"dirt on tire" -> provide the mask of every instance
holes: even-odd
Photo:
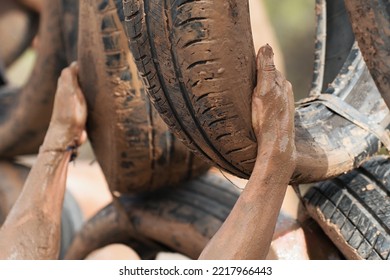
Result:
[[[210,166],[197,157],[182,144],[170,131],[150,102],[146,95],[129,51],[125,34],[114,1],[104,1],[88,0],[82,2],[80,8],[80,22],[79,45],[80,82],[88,105],[87,131],[98,161],[108,182],[111,192],[116,196],[138,192],[144,192],[166,186],[173,186],[204,173]]]
[[[324,231],[344,255],[348,259],[386,260],[390,258],[390,221],[389,217],[390,209],[390,179],[389,175],[390,161],[388,157],[374,157],[357,169],[351,172],[331,180],[319,184],[314,187],[305,195],[304,199],[306,207],[309,213],[319,224]]]

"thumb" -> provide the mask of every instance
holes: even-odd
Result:
[[[257,87],[256,85],[257,90],[254,91],[254,97],[258,97],[265,96],[274,86],[277,79],[278,73],[275,66],[274,61],[274,55],[272,47],[268,43],[259,49],[257,56]]]
[[[274,62],[274,53],[272,48],[268,43],[260,48],[257,57],[257,67],[260,72],[267,72],[274,71],[276,70]]]

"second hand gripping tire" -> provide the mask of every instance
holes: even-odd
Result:
[[[248,178],[253,168],[257,150],[251,125],[250,100],[254,83],[254,51],[251,37],[247,1],[131,0],[123,0],[126,30],[131,50],[152,101],[164,120],[186,145],[221,168],[240,177]],[[312,93],[332,94],[353,107],[372,122],[385,128],[389,125],[388,110],[373,81],[356,44],[343,0],[328,1],[317,0],[317,35]],[[318,102],[309,102],[297,108],[295,116],[298,163],[292,179],[293,183],[305,183],[323,180],[353,169],[367,157],[378,151],[381,146],[376,136],[354,124]]]

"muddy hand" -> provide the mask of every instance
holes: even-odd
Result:
[[[284,155],[290,157],[295,157],[294,130],[294,99],[291,85],[275,67],[273,57],[274,56],[272,48],[268,44],[260,48],[257,57],[257,68],[258,72],[257,79],[257,85],[253,92],[252,101],[252,124],[258,143],[258,156],[264,156],[264,154],[278,156]]]
[[[50,148],[59,149],[64,149],[71,145],[80,146],[86,139],[86,135],[84,130],[87,116],[86,102],[77,80],[78,68],[77,63],[74,62],[67,68],[63,70],[58,81],[57,89],[52,116],[48,132],[46,137],[45,142]]]

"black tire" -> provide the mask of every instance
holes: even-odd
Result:
[[[122,25],[119,19],[114,1],[102,1],[90,0],[81,2],[80,11],[79,54],[80,72],[80,82],[88,104],[88,113],[87,130],[98,161],[102,168],[112,192],[116,195],[147,191],[166,186],[175,185],[203,173],[209,168],[207,164],[195,156],[179,141],[170,133],[166,125],[147,99],[135,65],[133,64]]]
[[[385,128],[389,125],[388,110],[375,85],[365,64],[357,45],[353,40],[353,34],[344,4],[342,0],[333,1],[317,0],[318,23],[316,53],[317,60],[315,66],[315,73],[312,91],[313,94],[333,94],[356,109],[371,121]],[[296,145],[298,153],[297,166],[293,176],[292,182],[302,183],[323,180],[337,176],[358,166],[369,156],[375,153],[382,147],[376,136],[338,115],[323,105],[316,103],[310,103],[297,108],[295,117],[296,133]],[[316,79],[319,75],[323,79]]]
[[[10,65],[31,45],[32,41],[38,30],[39,24],[39,15],[36,13],[23,7],[15,1],[11,0],[7,1],[1,1],[0,20],[0,43],[0,61],[3,61],[5,67]]]
[[[71,45],[76,43],[71,38],[76,37],[73,33],[76,29],[77,22],[78,0],[48,0],[44,3],[41,17],[39,35],[40,43],[37,51],[38,56],[29,80],[21,89],[14,89],[8,86],[0,88],[0,158],[11,158],[18,155],[37,153],[40,145],[42,144],[50,120],[55,92],[56,92],[57,80],[60,75],[61,71],[69,62],[68,60],[75,58],[75,54],[71,54],[69,50],[76,49]]]
[[[3,63],[0,58],[0,87],[4,86],[7,82],[6,74],[5,69],[5,67]]]
[[[173,7],[164,7],[168,10],[166,16],[159,11],[164,8],[153,0],[125,0],[123,4],[126,18],[125,23],[130,46],[139,70],[144,79],[145,85],[154,104],[169,126],[190,149],[196,150],[207,159],[211,159],[220,167],[240,177],[248,178],[253,167],[256,148],[250,145],[236,146],[234,141],[223,149],[218,145],[221,135],[231,136],[229,123],[220,120],[231,115],[220,113],[219,109],[235,113],[230,107],[225,105],[229,103],[227,95],[219,94],[220,106],[216,111],[213,107],[215,102],[205,97],[203,107],[193,105],[193,94],[186,88],[189,80],[185,73],[185,59],[192,61],[190,55],[184,56],[182,46],[184,39],[178,44],[168,44],[171,38],[188,38],[187,29],[174,26],[167,28],[166,17],[175,17],[181,14],[174,8],[183,3],[187,3],[183,7],[190,9],[203,5],[218,5],[216,1],[175,1]],[[312,92],[318,93],[323,92],[336,95],[370,118],[374,122],[386,127],[390,122],[385,118],[387,111],[363,61],[360,52],[354,44],[354,37],[344,5],[343,0],[329,1],[317,0],[318,26],[316,44],[316,61]],[[336,176],[357,166],[368,156],[379,150],[380,146],[378,139],[320,104],[308,104],[297,109],[295,117],[296,129],[296,143],[298,154],[298,163],[292,182],[305,183],[327,179],[332,176]],[[207,22],[207,28],[212,30],[222,22],[199,19],[197,14],[193,14],[189,21],[196,24],[191,25],[191,30],[201,32],[202,25],[197,22]],[[235,141],[253,138],[251,129],[244,130],[236,128]],[[205,132],[212,127],[212,134],[216,137],[207,142],[197,135],[200,123]],[[229,43],[245,36],[233,33],[243,28],[234,28],[230,36],[223,34],[215,37],[216,42],[223,38],[228,38]],[[193,79],[199,76],[205,66],[193,67]],[[196,116],[195,121],[187,117],[200,109],[200,112],[206,112],[204,116]],[[209,125],[219,121],[228,128],[217,128]],[[251,118],[240,118],[242,124],[249,120]],[[232,49],[239,50],[242,45],[237,45]],[[239,165],[242,160],[246,163],[245,167]],[[214,55],[229,56],[222,52]],[[206,56],[197,61],[207,61]],[[248,56],[250,61],[254,61],[253,56]],[[203,52],[196,52],[200,57]],[[240,155],[243,146],[245,151]],[[243,10],[247,6],[243,3]],[[244,18],[250,17],[246,13]]]
[[[387,0],[372,0],[368,1],[362,0],[345,0],[355,35],[368,67],[375,81],[378,88],[386,102],[388,107],[390,107],[390,56],[389,52],[390,48],[390,2]]]
[[[75,238],[65,258],[72,259],[83,259],[92,251],[113,243],[123,243],[128,244],[129,240],[141,243],[145,240],[159,244],[175,252],[181,253],[191,258],[197,258],[210,239],[216,232],[229,214],[239,195],[238,190],[229,182],[209,173],[202,177],[185,183],[177,189],[161,190],[147,195],[130,198],[123,197],[120,201],[124,207],[120,210],[111,204],[104,208],[94,217],[84,224],[83,228]]]
[[[390,159],[387,157],[375,157],[351,172],[331,180],[319,184],[314,187],[305,195],[304,199],[306,207],[309,213],[318,223],[344,255],[349,259],[368,259],[373,260],[390,259],[390,172]]]
[[[255,58],[250,25],[248,1],[225,1],[221,0],[211,1],[191,1],[123,0],[125,23],[131,49],[136,63],[152,101],[166,123],[190,149],[197,152],[223,169],[242,177],[247,177],[253,168],[257,144],[252,130],[250,109],[252,91],[255,84]]]
[[[21,164],[5,161],[0,161],[0,229],[8,214],[14,205],[22,190],[25,181],[31,169]],[[80,207],[70,192],[66,191],[64,199],[61,221],[61,242],[59,258],[62,259],[64,255],[67,251],[76,233],[81,227],[83,220],[83,216]]]

